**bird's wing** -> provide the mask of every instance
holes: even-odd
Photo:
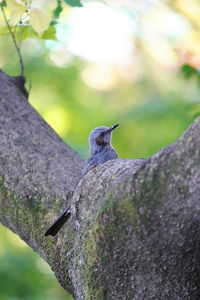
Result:
[[[97,155],[91,155],[87,161],[86,162],[83,168],[82,174],[85,175],[90,169],[98,164],[99,164]]]

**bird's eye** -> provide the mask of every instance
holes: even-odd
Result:
[[[100,136],[103,137],[104,135],[104,133],[101,133]]]

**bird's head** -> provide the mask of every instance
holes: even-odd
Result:
[[[105,146],[110,144],[112,135],[112,131],[118,126],[120,125],[118,124],[116,124],[110,127],[101,126],[96,128],[92,130],[91,134],[89,136],[89,143],[91,148],[91,152],[93,152],[97,147],[98,146]]]

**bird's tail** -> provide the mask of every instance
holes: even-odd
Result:
[[[69,218],[71,214],[70,209],[68,208],[61,214],[63,215],[59,216],[49,229],[46,231],[45,236],[52,235],[50,236],[55,236],[66,222]]]

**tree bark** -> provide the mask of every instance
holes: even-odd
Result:
[[[0,194],[0,222],[16,233],[48,262],[61,285],[73,295],[75,299],[98,300],[148,300],[153,299],[200,300],[200,226],[199,215],[200,207],[200,119],[196,120],[188,130],[172,145],[163,149],[148,160],[112,160],[91,170],[85,177],[81,178],[83,159],[61,140],[28,103],[25,94],[12,78],[0,72]],[[45,238],[43,233],[68,204],[73,208],[73,214],[67,223],[55,238]]]

